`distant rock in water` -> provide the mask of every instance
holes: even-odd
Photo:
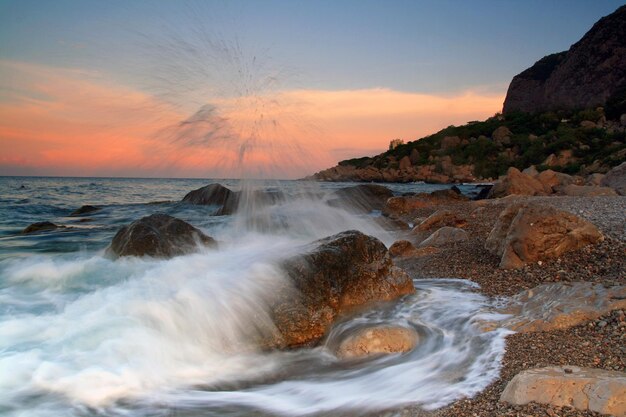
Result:
[[[22,230],[21,234],[30,234],[47,231],[55,230],[60,228],[64,228],[64,226],[60,226],[50,222],[46,221],[42,222],[37,222],[32,224],[28,226]]]
[[[343,188],[338,190],[333,193],[331,199],[328,201],[329,205],[342,207],[359,211],[369,212],[373,210],[382,210],[388,198],[393,197],[393,192],[386,187],[374,184],[361,184],[355,186]]]
[[[200,245],[211,247],[217,247],[216,241],[191,225],[181,220],[165,214],[153,214],[125,226],[117,232],[107,250],[108,254],[116,257],[127,256],[149,256],[161,258],[168,258],[192,252]]]
[[[277,292],[277,300],[271,307],[271,315],[282,339],[272,344],[280,347],[294,347],[310,345],[320,340],[339,315],[364,306],[370,303],[393,300],[415,291],[412,281],[405,272],[394,266],[384,244],[377,239],[357,231],[348,231],[314,242],[307,253],[288,259],[282,263],[282,268],[286,271],[291,285]]]
[[[227,215],[232,214],[236,211],[239,201],[239,195],[236,193],[218,183],[214,183],[192,191],[185,195],[182,202],[198,205],[212,205],[219,206],[218,211],[214,214],[219,215]]]
[[[531,67],[514,77],[509,87],[503,109],[504,113],[519,111],[528,112],[536,112],[561,109],[581,109],[604,105],[609,101],[619,101],[626,87],[626,6],[622,6],[613,13],[601,19],[576,43],[567,51],[545,56]]]
[[[100,210],[102,209],[91,205],[83,205],[78,209],[74,211],[69,215],[73,217],[78,216],[80,216],[86,214],[95,212]]]

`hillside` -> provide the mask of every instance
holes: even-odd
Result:
[[[379,155],[341,161],[337,166],[317,173],[308,178],[322,181],[427,182],[466,182],[495,179],[511,166],[522,169],[535,164],[539,170],[550,168],[556,171],[584,175],[597,172],[604,172],[626,160],[626,114],[619,120],[607,120],[606,113],[616,110],[612,107],[605,110],[601,108],[575,112],[570,111],[550,112],[533,114],[518,112],[503,115],[499,114],[482,122],[471,122],[462,126],[450,126],[432,135],[400,145]]]

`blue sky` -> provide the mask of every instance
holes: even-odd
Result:
[[[67,1],[1,0],[0,5],[0,58],[104,70],[122,79],[137,76],[133,71],[145,48],[145,37],[152,38],[177,31],[183,34],[190,24],[200,26],[226,39],[238,39],[249,54],[266,54],[274,63],[291,69],[297,76],[293,83],[307,88],[344,89],[384,87],[402,91],[427,92],[444,92],[484,86],[506,85],[512,77],[546,54],[566,49],[589,29],[593,23],[621,5],[621,1],[509,1],[503,0],[441,1],[326,1],[136,1]]]

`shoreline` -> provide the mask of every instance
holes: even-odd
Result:
[[[500,199],[458,202],[418,209],[413,214],[418,217],[425,217],[440,209],[448,209],[467,218],[468,241],[446,245],[441,251],[416,257],[395,258],[395,264],[404,269],[414,278],[461,278],[470,280],[480,285],[478,292],[490,297],[508,297],[543,283],[584,281],[598,283],[605,286],[626,285],[626,225],[623,217],[626,212],[626,196],[580,197],[551,196],[547,197],[511,196]],[[513,334],[506,337],[506,349],[499,378],[473,398],[460,399],[445,407],[428,413],[414,406],[375,415],[424,416],[445,417],[556,416],[579,417],[600,416],[600,413],[533,403],[521,406],[498,402],[500,395],[509,381],[522,370],[548,366],[571,365],[625,372],[626,366],[626,329],[623,310],[616,310],[603,316],[566,329]],[[550,206],[572,213],[595,224],[605,236],[604,241],[565,254],[559,258],[532,264],[513,270],[498,269],[499,258],[484,249],[484,241],[504,207],[514,202],[532,202]],[[398,239],[416,240],[416,236],[406,231],[399,233]],[[598,325],[603,320],[604,326]]]

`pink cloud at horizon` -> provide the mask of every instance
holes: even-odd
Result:
[[[22,62],[0,61],[1,86],[0,105],[0,173],[6,175],[136,176],[143,177],[256,177],[297,178],[334,165],[338,160],[383,152],[391,139],[414,140],[447,126],[485,118],[500,110],[504,94],[482,94],[476,91],[467,91],[453,96],[410,93],[378,88],[373,89],[329,91],[319,90],[299,90],[279,91],[263,96],[217,98],[194,114],[188,114],[180,108],[148,94],[109,80],[103,74],[76,69],[50,67]]]

